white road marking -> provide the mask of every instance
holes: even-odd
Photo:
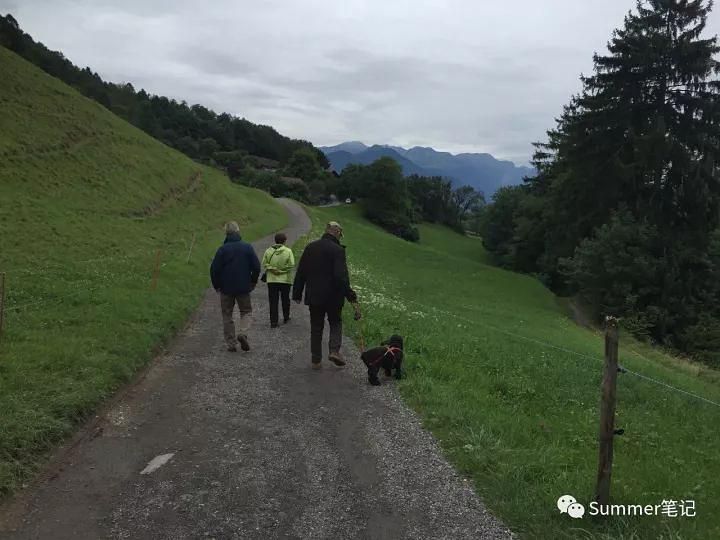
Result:
[[[174,456],[174,453],[170,453],[166,454],[160,455],[152,459],[144,469],[140,473],[141,475],[150,474],[164,465]]]

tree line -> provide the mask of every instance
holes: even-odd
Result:
[[[348,198],[359,201],[365,217],[393,234],[410,241],[419,241],[419,233],[416,224],[420,222],[439,223],[463,233],[467,222],[484,204],[483,194],[476,191],[471,186],[463,186],[453,190],[451,181],[440,177],[423,177],[416,175],[403,178],[402,167],[390,157],[382,157],[370,165],[350,164],[344,169],[337,181],[336,190],[338,197],[342,200]]]
[[[226,168],[232,181],[267,191],[275,197],[289,197],[307,204],[320,204],[330,201],[337,189],[337,176],[325,168],[325,162],[318,159],[317,153],[312,148],[300,148],[293,153],[284,165],[277,165],[276,169],[264,169],[256,164],[249,163],[246,155],[239,158],[246,163],[236,167],[239,162],[235,161],[233,166]]]
[[[520,186],[500,189],[487,208],[482,227],[485,245],[505,267],[536,274],[558,293],[578,296],[599,320],[605,315],[621,316],[624,326],[639,336],[687,353],[720,367],[720,178],[717,158],[720,151],[720,92],[717,38],[702,36],[712,3],[702,0],[641,0],[610,39],[607,55],[595,55],[593,75],[582,77],[582,91],[573,96],[543,143],[537,143],[533,162],[539,174]]]
[[[313,153],[320,166],[327,169],[329,164],[323,153],[309,142],[291,139],[280,134],[270,126],[259,125],[226,113],[219,114],[201,105],[191,105],[161,96],[151,95],[143,90],[137,91],[131,83],[117,84],[103,81],[98,74],[88,68],[80,69],[63,56],[62,52],[52,51],[21,30],[17,21],[9,14],[0,18],[0,44],[26,59],[46,72],[73,87],[85,96],[98,102],[114,113],[157,139],[202,163],[226,167],[231,176],[246,167],[258,166],[258,158],[285,163],[297,150],[306,150]]]

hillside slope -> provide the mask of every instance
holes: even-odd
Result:
[[[60,52],[50,50],[22,30],[16,20],[10,14],[0,17],[0,45],[16,53],[54,77],[58,78],[84,95],[96,101],[114,113],[152,136],[194,159],[209,164],[221,163],[227,156],[226,152],[247,152],[253,156],[285,162],[297,150],[308,148],[315,153],[323,166],[327,166],[323,153],[307,141],[295,140],[282,135],[270,126],[260,125],[226,113],[219,114],[199,104],[192,105],[162,96],[150,95],[143,90],[138,91],[129,83],[119,84],[105,81],[88,67],[82,69],[75,65]]]
[[[588,518],[576,520],[557,512],[557,498],[568,493],[587,506],[593,497],[598,455],[599,400],[603,352],[603,337],[573,324],[563,312],[557,298],[536,279],[489,266],[481,242],[436,226],[420,226],[421,241],[415,245],[391,236],[361,219],[357,208],[339,207],[313,211],[316,233],[332,218],[343,223],[352,283],[359,296],[364,315],[363,327],[352,321],[352,310],[346,309],[346,330],[358,336],[361,327],[369,347],[395,332],[405,335],[407,377],[401,384],[401,393],[420,413],[460,472],[472,480],[489,507],[524,538],[639,538],[720,538],[720,503],[715,495],[720,489],[720,463],[718,459],[720,407],[662,385],[669,384],[720,404],[720,379],[716,371],[673,358],[621,336],[620,362],[624,367],[661,382],[653,382],[629,372],[618,375],[617,426],[626,433],[616,438],[611,494],[613,504],[660,504],[662,500],[695,500],[697,517],[646,516],[600,520]]]
[[[27,477],[37,459],[150,358],[153,350],[179,327],[208,285],[207,266],[214,249],[223,240],[222,223],[232,218],[240,222],[245,236],[258,237],[285,224],[285,213],[264,193],[234,185],[217,171],[200,166],[113,115],[109,111],[0,46],[0,272],[6,272],[5,322],[0,340],[0,495],[13,489]],[[152,279],[157,260],[159,264],[156,285]]]

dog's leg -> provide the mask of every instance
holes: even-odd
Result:
[[[376,366],[368,366],[368,379],[370,384],[374,386],[380,385],[381,384],[378,378],[378,374],[379,368]]]

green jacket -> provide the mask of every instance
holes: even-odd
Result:
[[[262,260],[262,267],[267,273],[267,283],[283,283],[292,284],[292,270],[295,266],[295,262],[294,255],[291,249],[282,244],[275,244],[267,249]]]

